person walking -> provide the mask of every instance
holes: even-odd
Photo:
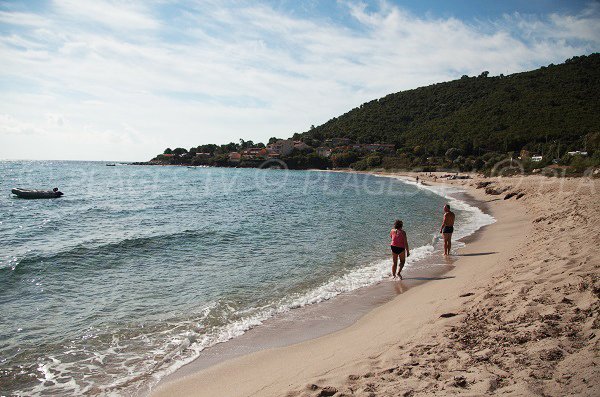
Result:
[[[444,207],[444,215],[442,224],[440,229],[440,233],[442,233],[444,241],[444,256],[450,255],[452,234],[454,230],[455,214],[450,209],[450,205],[446,204]]]
[[[406,233],[403,229],[403,222],[397,219],[394,223],[394,228],[390,232],[391,243],[390,246],[392,253],[392,258],[393,262],[392,269],[392,276],[395,280],[398,276],[402,280],[401,272],[404,266],[406,259],[410,254]],[[398,269],[398,259],[400,259],[400,266]]]

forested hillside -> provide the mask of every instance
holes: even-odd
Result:
[[[300,135],[301,139],[308,142],[314,141],[314,146],[328,138],[346,137],[360,143],[382,142],[395,144],[397,148],[414,151],[418,155],[442,156],[450,148],[459,148],[463,155],[480,155],[489,151],[499,152],[518,151],[524,148],[538,152],[553,153],[553,157],[559,157],[568,149],[577,150],[594,143],[586,140],[597,140],[600,127],[600,53],[587,56],[575,57],[560,65],[551,65],[532,71],[505,76],[489,77],[487,71],[476,77],[464,76],[457,80],[391,94],[364,104]]]
[[[220,145],[209,144],[190,148],[167,149],[151,163],[255,167],[263,167],[265,162],[274,159],[281,160],[290,168],[351,168],[362,170],[369,168],[480,171],[489,171],[505,159],[521,157],[520,167],[527,172],[539,171],[549,166],[561,167],[571,174],[580,174],[600,166],[600,53],[572,58],[559,65],[551,65],[532,71],[505,76],[490,77],[486,71],[475,77],[464,76],[457,80],[392,94],[366,103],[321,125],[287,140],[291,151],[283,152],[277,148],[278,138],[272,137],[267,145],[250,141]]]

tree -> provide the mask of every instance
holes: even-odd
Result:
[[[239,150],[241,148],[236,143],[232,142],[229,142],[231,143],[225,145],[221,145],[221,153],[223,154],[227,154],[231,152],[235,152]]]
[[[331,156],[331,160],[334,167],[339,168],[343,168],[348,167],[359,159],[357,153],[351,151],[349,152],[336,153]]]
[[[413,148],[413,153],[418,156],[421,156],[425,154],[426,152],[425,148],[419,145],[418,145]]]
[[[183,148],[177,148],[172,151],[173,154],[180,156],[188,152],[187,149]]]
[[[381,165],[382,163],[382,159],[379,155],[375,154],[373,154],[366,158],[366,160],[367,166],[370,168],[377,167]]]
[[[268,142],[268,144],[273,144],[280,140],[280,138],[275,137],[271,137]]]
[[[451,148],[447,150],[445,154],[446,158],[450,160],[451,161],[453,161],[458,158],[461,154],[461,150],[457,148]]]
[[[173,149],[168,148],[164,150],[163,154],[171,154],[173,153],[172,150]]]

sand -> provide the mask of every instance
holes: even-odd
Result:
[[[539,177],[458,179],[444,183],[463,185],[473,197],[487,203],[490,212],[497,220],[459,251],[449,278],[429,282],[413,288],[367,314],[354,324],[338,332],[290,346],[265,350],[235,358],[159,386],[152,396],[346,396],[483,395],[488,394],[558,396],[569,395],[600,396],[600,318],[600,240],[597,229],[600,224],[599,180]],[[476,188],[480,182],[491,182],[487,187]],[[434,183],[432,179],[420,177],[427,183]]]

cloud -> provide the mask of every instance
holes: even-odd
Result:
[[[5,11],[0,11],[0,24],[12,25],[19,26],[39,28],[47,25],[48,20],[44,17],[31,13],[21,12],[11,11],[13,12]]]
[[[421,17],[384,1],[368,8],[357,2],[338,7],[350,24],[325,15],[299,16],[263,4],[215,1],[175,3],[160,1],[143,3],[101,2],[58,0],[44,13],[0,11],[0,22],[8,33],[0,35],[0,83],[12,89],[0,91],[0,130],[5,132],[0,151],[0,157],[25,157],[25,143],[14,130],[43,135],[37,144],[50,148],[62,158],[98,158],[120,160],[145,160],[168,146],[189,146],[212,142],[221,143],[241,138],[259,141],[274,136],[284,137],[321,123],[371,99],[402,90],[488,71],[493,74],[518,72],[599,50],[599,13],[592,5],[578,14],[504,15],[492,21],[465,21],[455,18]]]
[[[44,130],[40,128],[35,124],[18,120],[11,116],[7,114],[0,114],[0,136],[13,135],[36,135],[43,134]]]
[[[54,126],[63,127],[65,124],[65,120],[63,115],[59,114],[47,113],[46,116],[47,124]]]
[[[84,0],[55,0],[53,4],[59,14],[76,18],[81,22],[96,22],[114,29],[123,30],[140,30],[155,29],[160,26],[160,22],[153,18],[149,11],[142,6],[134,4],[129,1],[106,1]]]

